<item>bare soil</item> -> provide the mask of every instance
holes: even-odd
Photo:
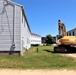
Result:
[[[60,55],[64,56],[76,59],[76,53],[74,54],[62,54]]]
[[[76,75],[76,71],[72,70],[11,70],[5,69],[7,70],[0,70],[0,75]]]

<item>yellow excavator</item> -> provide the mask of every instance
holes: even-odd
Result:
[[[68,51],[72,48],[70,47],[75,47],[76,43],[76,36],[67,36],[66,28],[64,23],[60,20],[58,20],[58,31],[59,31],[57,36],[56,37],[56,42],[57,46],[55,47],[54,48],[54,52],[63,52]]]

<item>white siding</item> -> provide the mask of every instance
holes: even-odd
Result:
[[[27,23],[23,14],[22,12],[21,18],[22,16],[21,20],[21,24],[22,22],[21,27],[21,44],[22,42],[21,46],[22,48],[21,49],[23,53],[23,48],[27,49],[27,50],[31,47],[30,38],[30,31],[28,27]]]
[[[15,44],[15,48],[14,49],[12,48],[13,36],[13,6],[11,5],[7,5],[5,8],[5,12],[2,14],[0,14],[0,51],[12,51],[10,50],[16,51],[20,51],[20,21],[21,23],[20,18],[21,18],[20,14],[22,14],[18,11],[21,11],[20,8],[21,7],[15,6],[16,10],[15,8],[16,12],[15,10],[15,22],[14,33],[15,37],[14,38]],[[3,2],[1,0],[0,2],[0,10],[2,7],[1,6],[3,6]]]
[[[13,39],[13,5],[9,4],[11,5],[8,4],[5,8],[5,9],[4,13],[0,14],[0,51],[20,51],[22,56],[23,54],[23,46],[25,49],[29,49],[31,45],[30,38],[30,34],[31,36],[30,30],[28,26],[25,18],[24,13],[22,13],[23,11],[22,12],[23,8],[22,10],[21,6],[15,4],[15,16],[14,17],[15,17],[14,21],[15,19],[14,32],[14,36],[15,48],[12,48]],[[1,9],[4,9],[2,8],[3,6],[3,1],[5,0],[0,0],[0,9],[0,13],[2,10]],[[23,23],[22,21],[23,19]]]
[[[31,45],[31,41],[30,37],[31,39],[31,34],[27,25],[26,24],[27,32],[26,30],[27,34],[27,49],[29,49]]]
[[[31,44],[35,45],[36,44],[41,45],[41,37],[40,36],[32,35],[31,33]]]

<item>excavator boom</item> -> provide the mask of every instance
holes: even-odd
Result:
[[[64,24],[64,23],[59,20],[58,21],[58,27],[59,35],[67,36],[66,28]]]

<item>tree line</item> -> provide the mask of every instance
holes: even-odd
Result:
[[[46,45],[50,45],[54,43],[55,43],[56,40],[53,38],[54,37],[49,34],[47,35],[46,36],[45,41]]]

